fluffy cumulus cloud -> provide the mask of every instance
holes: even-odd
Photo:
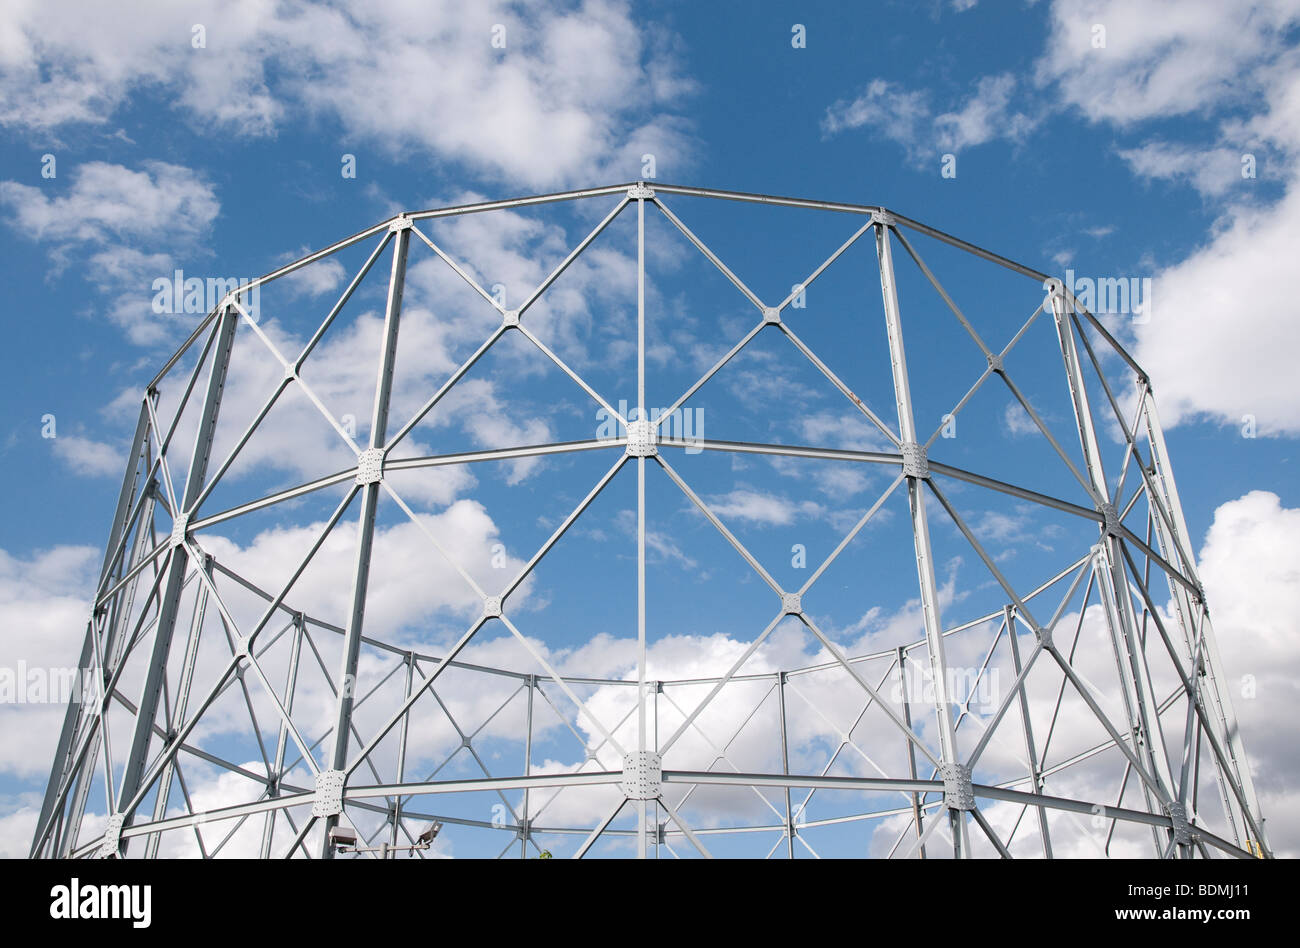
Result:
[[[64,546],[37,553],[24,560],[0,550],[0,613],[5,634],[4,667],[13,672],[21,660],[29,671],[45,672],[75,664],[88,616],[89,588],[100,554],[91,547]],[[45,772],[62,717],[62,708],[41,703],[34,704],[16,700],[22,697],[41,697],[28,689],[20,689],[0,709],[7,720],[0,732],[0,767],[4,772],[29,777]]]
[[[1187,257],[1163,265],[1154,276],[1152,318],[1132,328],[1135,357],[1151,375],[1166,424],[1200,416],[1232,425],[1254,423],[1261,434],[1300,433],[1300,398],[1291,384],[1290,356],[1300,341],[1286,293],[1300,218],[1300,57],[1287,37],[1300,21],[1300,9],[1284,0],[1264,0],[1245,8],[1211,2],[1059,0],[1052,6],[1052,55],[1040,58],[1039,80],[1052,86],[1062,105],[1124,132],[1141,132],[1148,122],[1195,113],[1208,118],[1214,130],[1208,140],[1150,139],[1119,152],[1139,177],[1185,183],[1222,207],[1209,231]],[[1255,196],[1268,182],[1284,191],[1276,201]],[[1255,160],[1257,178],[1243,178],[1243,157]],[[1093,45],[1096,26],[1104,27],[1104,49]]]
[[[86,279],[106,297],[107,314],[135,343],[154,344],[170,338],[165,326],[152,315],[148,288],[156,276],[173,272],[173,251],[192,250],[208,235],[221,207],[212,185],[192,169],[160,161],[145,161],[137,168],[97,161],[74,167],[67,189],[50,197],[44,190],[12,181],[0,181],[0,204],[5,221],[14,232],[48,246],[57,273],[76,255],[84,257]]]
[[[77,662],[88,613],[89,590],[101,554],[89,546],[62,546],[18,558],[0,549],[0,626],[4,631],[4,647],[0,655],[0,674],[4,695],[0,705],[0,774],[22,781],[29,790],[0,799],[0,858],[25,857],[29,849],[42,790],[62,724],[66,699],[56,686]]]
[[[524,564],[515,557],[508,557],[500,569],[492,565],[493,547],[498,541],[497,526],[482,506],[471,500],[460,500],[438,515],[423,515],[420,520],[376,529],[372,560],[383,567],[375,570],[371,578],[367,612],[367,632],[389,641],[446,611],[465,618],[477,614],[482,602],[451,564],[459,565],[483,586],[497,593],[503,575],[515,575]],[[324,522],[266,530],[243,546],[221,537],[214,527],[214,535],[198,534],[198,541],[206,552],[242,576],[257,578],[265,587],[279,590],[325,527]],[[345,625],[351,602],[357,528],[354,522],[341,522],[335,528],[291,593],[290,600],[324,621]],[[510,602],[517,607],[527,598],[531,584],[526,582]],[[427,535],[435,537],[447,553],[445,559]]]
[[[1283,506],[1277,495],[1266,491],[1253,491],[1218,508],[1199,555],[1200,567],[1222,656],[1227,687],[1239,719],[1272,846],[1280,854],[1294,857],[1300,853],[1300,828],[1290,816],[1300,804],[1300,755],[1289,722],[1300,699],[1300,665],[1295,646],[1300,624],[1300,509]]]
[[[0,123],[14,130],[56,135],[76,125],[106,125],[136,93],[159,93],[174,101],[179,117],[200,130],[240,136],[273,135],[287,116],[306,112],[340,123],[349,135],[396,153],[420,151],[533,186],[549,186],[619,166],[624,179],[644,151],[661,159],[684,154],[689,132],[671,110],[690,90],[664,39],[644,30],[626,2],[595,0],[538,5],[504,2],[475,4],[403,2],[364,6],[247,0],[229,3],[212,0],[181,6],[160,0],[137,0],[131,13],[89,1],[56,7],[22,0],[11,5],[0,32]]]
[[[93,477],[101,476],[112,477],[121,476],[124,468],[124,459],[121,452],[115,446],[78,435],[62,435],[53,440],[53,453],[76,474]]]
[[[465,8],[453,3],[400,3],[353,9],[340,4],[274,3],[258,0],[186,6],[139,0],[133,15],[89,1],[56,10],[42,3],[13,3],[0,33],[0,126],[42,140],[112,123],[121,110],[147,96],[160,96],[202,136],[273,136],[289,116],[311,115],[341,124],[350,139],[371,143],[397,159],[418,152],[457,165],[476,178],[501,178],[539,189],[602,176],[632,178],[646,152],[663,162],[688,157],[690,132],[673,110],[691,91],[666,38],[642,28],[625,2],[601,0],[535,5],[500,2]],[[133,167],[94,161],[72,170],[70,188],[58,196],[15,181],[0,182],[0,205],[11,228],[45,244],[59,267],[77,253],[84,257],[86,277],[104,294],[109,315],[136,344],[175,342],[151,312],[144,291],[158,274],[171,274],[176,254],[199,252],[221,207],[212,187],[191,169],[155,160]],[[342,275],[328,264],[293,280],[302,293],[324,294]]]
[[[1227,102],[1246,102],[1263,89],[1257,67],[1272,60],[1284,45],[1286,32],[1300,14],[1288,0],[1259,0],[1246,9],[1209,0],[1140,0],[1056,0],[1050,9],[1051,54],[1039,57],[1039,79],[1057,84],[1064,102],[1079,108],[1089,119],[1127,124],[1146,119],[1193,113]]]
[[[40,189],[10,181],[0,183],[0,201],[9,206],[13,215],[12,224],[38,238],[59,241],[97,241],[109,237],[152,237],[164,232],[181,239],[199,236],[209,227],[220,209],[212,190],[194,170],[160,161],[145,161],[139,171],[96,160],[76,167],[70,190],[58,197],[49,197]]]
[[[1164,421],[1169,425],[1198,416],[1237,426],[1250,425],[1260,434],[1300,434],[1300,396],[1294,383],[1293,353],[1300,347],[1300,328],[1292,316],[1293,300],[1288,290],[1294,258],[1295,236],[1300,230],[1300,177],[1278,204],[1267,207],[1237,206],[1220,221],[1220,230],[1187,258],[1160,271],[1153,282],[1151,321],[1137,327],[1135,357],[1151,376]]]

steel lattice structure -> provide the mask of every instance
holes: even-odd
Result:
[[[402,214],[240,287],[220,301],[146,389],[79,663],[95,686],[89,700],[70,702],[32,848],[33,857],[156,856],[170,838],[217,856],[237,837],[260,856],[335,856],[330,830],[339,826],[382,849],[414,845],[419,824],[440,819],[453,835],[525,857],[551,846],[560,854],[711,855],[726,839],[759,855],[819,855],[826,834],[887,827],[890,857],[1056,854],[1062,837],[1130,835],[1155,857],[1268,856],[1267,841],[1148,379],[1103,324],[1061,281],[880,207],[640,183]],[[673,437],[646,410],[646,216],[659,213],[755,308],[758,322],[673,403],[678,409],[761,333],[779,333],[887,441],[884,451]],[[796,288],[810,286],[855,244],[873,242],[896,419],[871,409],[797,333],[792,300],[764,301],[669,207],[686,197],[803,209],[851,219],[856,230]],[[770,591],[773,616],[724,673],[677,681],[650,680],[647,668],[647,473],[664,474]],[[620,677],[563,674],[510,607],[522,584],[613,480],[632,477],[637,491],[636,675]],[[987,361],[954,415],[985,385],[1005,385],[1069,475],[1075,495],[1054,496],[946,462],[942,443],[919,426],[904,344],[918,345],[900,304],[894,256],[900,247]],[[674,453],[688,448],[737,456],[815,459],[869,466],[890,475],[889,487],[800,588],[785,588],[690,483]],[[613,454],[612,464],[509,581],[496,589],[479,583],[398,493],[395,472],[581,452]],[[400,458],[392,451],[508,333],[521,337],[619,421],[618,437]],[[624,414],[529,328],[530,309],[618,216],[636,215],[636,406]],[[923,627],[913,640],[873,652],[847,655],[806,606],[814,584],[892,495],[906,500]],[[405,515],[466,582],[483,607],[450,647],[434,652],[366,635],[372,552],[380,501]],[[439,219],[605,198],[615,205],[516,309],[508,309],[426,231]],[[494,311],[497,326],[410,419],[389,416],[409,253],[425,247]],[[355,457],[353,465],[220,510],[207,502],[278,400],[294,388],[307,397]],[[390,263],[369,435],[358,443],[303,376],[317,345],[364,279]],[[1058,514],[1090,530],[1093,539],[1031,588],[1013,584],[953,501],[954,490],[975,488]],[[1047,288],[1043,301],[1001,349],[987,343],[919,254],[922,237]],[[283,584],[237,571],[210,550],[207,539],[255,510],[282,509],[332,488],[340,499]],[[286,357],[247,308],[248,293],[345,250],[374,246],[300,354]],[[932,542],[935,516],[949,517],[1004,604],[961,623],[946,623]],[[1060,385],[1074,411],[1060,440],[1013,379],[1006,360],[1032,326],[1054,333]],[[327,617],[296,597],[295,583],[347,515],[357,520],[347,614]],[[237,334],[267,347],[284,376],[251,420],[220,414]],[[449,778],[407,770],[417,734],[434,718],[454,729],[454,751],[480,771]],[[802,667],[746,669],[779,627],[812,635],[825,660]],[[203,728],[220,706],[245,712],[258,765],[209,746]],[[541,711],[583,743],[577,767],[541,766],[534,758]],[[533,671],[467,662],[466,648],[491,627],[532,656]],[[1106,699],[1080,670],[1085,615],[1095,619],[1118,685]],[[953,694],[946,651],[973,633],[987,636],[970,692]],[[444,677],[504,698],[476,719],[441,694]],[[185,770],[214,768],[234,790],[211,806],[192,796]],[[1066,701],[1072,717],[1087,717],[1099,739],[1052,755]],[[510,716],[520,755],[499,764],[484,747],[496,716]],[[1009,681],[984,714],[970,711],[970,694],[994,666]],[[1102,467],[1107,447],[1099,412],[1119,434],[1120,473]],[[1031,706],[1031,682],[1051,671],[1056,707]],[[297,693],[314,660],[327,687],[320,702]],[[801,735],[818,714],[831,734],[822,757]],[[836,723],[824,708],[849,688],[860,710]],[[909,695],[907,671],[920,664],[934,684],[932,696]],[[1103,771],[1111,792],[1083,795],[1077,774]],[[724,699],[741,709],[722,732],[709,715]],[[359,684],[362,651],[387,674]],[[1019,773],[992,762],[993,748],[1010,746]],[[215,453],[219,420],[243,433]],[[473,798],[496,815],[458,810],[449,801]],[[1108,383],[1117,370],[1133,387],[1132,395]],[[234,605],[237,593],[258,603],[254,611]],[[745,758],[740,743],[767,747]]]

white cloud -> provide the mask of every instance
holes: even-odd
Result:
[[[85,277],[103,295],[109,318],[123,328],[131,342],[150,345],[168,340],[177,330],[176,322],[152,313],[151,284],[159,277],[172,278],[175,252],[192,248],[208,235],[221,207],[212,186],[191,169],[158,161],[145,161],[139,170],[96,161],[74,168],[68,189],[52,183],[48,191],[10,181],[0,182],[0,208],[6,209],[8,226],[29,239],[49,244],[55,274],[62,271],[75,251],[87,254]]]
[[[12,812],[0,817],[0,859],[23,859],[27,858],[35,831],[39,810],[34,806],[23,806]]]
[[[932,116],[924,92],[906,90],[886,80],[877,78],[870,81],[861,93],[855,99],[838,101],[828,109],[822,124],[823,132],[831,134],[868,125],[878,126],[876,130],[899,142],[911,144],[917,141]]]
[[[59,546],[22,559],[0,550],[0,623],[5,639],[2,666],[16,672],[20,661],[28,668],[49,671],[72,667],[78,658],[89,614],[89,593],[101,552],[86,546]],[[0,705],[0,772],[27,778],[45,777],[48,773],[64,714],[62,704],[18,704]]]
[[[343,266],[337,259],[329,258],[295,271],[283,278],[285,282],[295,293],[311,297],[315,297],[338,290],[347,276]],[[306,256],[311,252],[310,248],[302,247],[296,254],[281,260],[284,264]]]
[[[998,138],[1020,141],[1037,123],[1031,116],[1016,109],[1013,100],[1018,91],[1016,78],[1010,73],[978,78],[974,89],[961,105],[941,112],[932,106],[930,93],[922,91],[909,91],[884,79],[873,79],[855,99],[838,101],[828,108],[822,123],[822,131],[828,135],[866,126],[904,146],[911,160],[919,164],[945,152],[956,152]]]
[[[77,435],[63,435],[54,439],[52,449],[55,455],[72,469],[74,473],[85,476],[121,477],[125,469],[125,461],[121,452],[115,446]]]
[[[11,181],[0,182],[0,203],[11,209],[11,225],[36,240],[104,242],[109,239],[147,240],[165,237],[187,241],[205,234],[221,208],[210,185],[191,169],[159,161],[144,161],[140,170],[98,161],[74,167],[71,186],[61,196],[56,184],[45,190]],[[47,196],[47,190],[54,191],[56,196]]]
[[[680,73],[667,40],[648,31],[626,3],[610,0],[528,6],[495,1],[466,7],[453,2],[381,4],[346,10],[323,4],[275,4],[262,0],[173,4],[138,0],[126,9],[89,2],[51,6],[37,2],[11,4],[0,38],[0,125],[41,134],[109,122],[136,94],[166,94],[189,125],[205,132],[251,136],[272,135],[287,116],[308,113],[341,123],[347,137],[374,144],[395,155],[416,151],[466,163],[473,169],[536,187],[619,168],[619,177],[632,178],[643,151],[654,152],[662,165],[685,156],[688,132],[671,110],[693,87]],[[505,49],[493,48],[493,27],[505,26]],[[194,48],[192,25],[203,24],[205,46]]]
[[[56,12],[44,4],[22,3],[10,11],[0,37],[0,126],[37,135],[106,120],[141,97],[164,92],[202,134],[272,135],[286,115],[314,114],[343,123],[349,137],[373,143],[394,157],[405,158],[412,150],[463,163],[473,174],[541,187],[603,175],[629,179],[639,172],[642,153],[654,153],[661,167],[688,154],[686,125],[667,111],[694,88],[679,70],[670,39],[642,29],[625,2],[597,0],[520,9],[507,3],[480,4],[469,12],[455,4],[387,5],[349,13],[328,6],[274,5],[257,0],[200,3],[187,9],[139,0],[135,12],[82,2]],[[75,168],[68,193],[58,194],[58,179],[42,189],[12,181],[0,183],[0,202],[15,229],[48,244],[57,270],[66,266],[74,246],[90,245],[86,276],[104,296],[108,314],[139,345],[175,342],[177,322],[151,318],[146,291],[156,277],[172,275],[174,253],[207,237],[220,206],[211,187],[190,169],[152,160],[135,169],[94,161]],[[329,262],[288,278],[305,294],[328,293],[342,278],[337,263]],[[491,46],[495,24],[506,26],[506,49]],[[206,47],[191,46],[191,26],[205,28]],[[638,117],[645,105],[658,107],[655,118]],[[556,295],[577,293],[568,278]],[[583,266],[598,266],[600,253],[592,252]]]
[[[1003,421],[1006,432],[1013,436],[1021,436],[1039,434],[1040,430],[1023,406],[1017,401],[1012,401],[1007,404],[1003,414]]]
[[[1300,56],[1285,40],[1300,18],[1300,9],[1285,0],[1263,0],[1245,9],[1208,0],[1057,0],[1052,6],[1050,36],[1035,76],[1055,108],[1078,108],[1090,121],[1131,129],[1144,122],[1196,112],[1219,125],[1212,141],[1149,140],[1117,151],[1138,177],[1186,183],[1223,206],[1208,235],[1188,256],[1159,270],[1154,278],[1152,316],[1146,323],[1116,327],[1152,378],[1166,425],[1201,416],[1236,426],[1254,422],[1262,435],[1300,433],[1300,394],[1291,383],[1290,356],[1300,343],[1287,292],[1300,222]],[[961,109],[936,116],[925,94],[874,79],[857,99],[832,105],[822,126],[827,134],[868,124],[906,147],[913,161],[927,161],[935,152],[1004,135],[1013,139],[1032,127],[1033,120],[1011,110],[1016,84],[1008,74],[980,79],[979,90]],[[1269,179],[1283,183],[1286,195],[1272,204],[1260,203],[1257,190]],[[1242,156],[1255,155],[1258,178],[1242,178]],[[1011,408],[1004,421],[1011,434],[1026,429]],[[1094,47],[1097,26],[1105,28],[1105,48]]]
[[[1222,147],[1207,149],[1164,142],[1152,142],[1137,148],[1121,150],[1119,154],[1137,175],[1146,178],[1188,182],[1198,191],[1208,197],[1217,197],[1224,194],[1242,181],[1242,151]]]
[[[794,501],[778,495],[752,489],[738,488],[723,495],[706,498],[707,505],[724,523],[730,518],[749,521],[766,526],[786,526],[801,518],[819,518],[825,514],[825,507],[813,501]]]
[[[375,530],[373,562],[383,567],[372,570],[366,620],[366,632],[388,642],[444,612],[467,617],[480,611],[481,601],[413,521]],[[498,542],[498,528],[481,504],[464,498],[440,513],[420,515],[423,524],[447,551],[452,560],[461,565],[488,593],[497,593],[507,577],[515,576],[524,563],[517,556],[507,556],[503,569],[492,566],[492,546]],[[195,534],[202,548],[230,569],[278,591],[324,527],[323,522],[265,530],[243,546],[220,536],[220,529]],[[350,520],[337,524],[288,599],[312,615],[333,622],[345,621],[350,607],[355,560],[356,524]],[[509,601],[513,609],[526,600],[532,584],[527,581]]]
[[[831,447],[859,451],[886,451],[891,443],[875,424],[852,409],[845,401],[840,411],[803,412],[799,416],[797,422],[801,435],[808,439],[808,443],[820,447]]]
[[[1005,137],[1014,141],[1026,134],[1034,124],[1030,118],[1014,110],[1012,99],[1016,92],[1017,81],[1013,75],[1005,74],[981,77],[976,84],[976,89],[960,108],[936,115],[935,124],[940,148],[947,151],[956,151],[969,146],[978,145],[997,137]]]
[[[1300,19],[1300,11],[1288,0],[1258,0],[1248,9],[1211,0],[1057,0],[1051,5],[1048,48],[1038,61],[1039,80],[1055,83],[1064,103],[1079,107],[1090,121],[1112,121],[1124,125],[1141,120],[1205,111],[1228,102],[1248,102],[1259,93],[1259,69],[1280,52],[1286,29]],[[1105,28],[1105,48],[1093,47],[1094,26]]]
[[[1291,723],[1300,699],[1300,656],[1296,648],[1300,624],[1300,509],[1283,507],[1276,494],[1256,490],[1218,507],[1198,559],[1224,664],[1224,683],[1233,700],[1273,848],[1293,858],[1300,853],[1300,822],[1295,821],[1296,785],[1300,778],[1300,755]]]
[[[1151,318],[1145,323],[1116,327],[1131,342],[1133,355],[1151,376],[1165,425],[1202,417],[1238,427],[1253,421],[1261,435],[1300,433],[1300,402],[1289,357],[1300,343],[1288,287],[1300,225],[1300,55],[1286,43],[1287,32],[1300,22],[1300,8],[1283,0],[1262,0],[1245,9],[1208,0],[1175,3],[1164,0],[1059,0],[1052,6],[1053,36],[1037,73],[1066,107],[1077,107],[1091,120],[1129,129],[1146,120],[1167,119],[1192,112],[1217,125],[1212,141],[1156,140],[1118,151],[1140,177],[1188,183],[1221,208],[1205,238],[1183,259],[1159,269],[1153,280]],[[1259,196],[1266,181],[1281,182],[1286,193],[1270,205]],[[1242,155],[1254,154],[1259,178],[1242,178]],[[1092,48],[1092,25],[1106,26],[1106,48]]]
[[[1300,326],[1293,317],[1294,299],[1289,291],[1300,224],[1300,186],[1293,182],[1285,198],[1268,208],[1235,207],[1225,215],[1210,240],[1185,259],[1159,272],[1152,283],[1152,315],[1147,323],[1136,326],[1135,358],[1151,376],[1163,423],[1170,425],[1201,415],[1232,425],[1242,425],[1247,415],[1254,417],[1260,434],[1300,434],[1300,394],[1294,382],[1294,354],[1300,347]]]

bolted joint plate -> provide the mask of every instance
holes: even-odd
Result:
[[[775,307],[763,307],[763,321],[765,325],[775,325],[781,323],[780,311]]]
[[[1104,525],[1107,535],[1118,535],[1120,532],[1120,521],[1116,506],[1112,503],[1104,503],[1097,509],[1104,519]]]
[[[502,616],[502,601],[500,596],[489,596],[484,599],[483,615],[488,618],[498,618]]]
[[[1186,806],[1180,802],[1175,801],[1165,805],[1165,809],[1171,820],[1175,843],[1179,845],[1191,845],[1193,841],[1192,830],[1187,818]]]
[[[783,613],[797,615],[802,613],[801,597],[799,593],[784,593],[782,596],[782,605]]]
[[[358,468],[355,480],[357,484],[364,485],[382,482],[384,462],[384,452],[382,448],[369,448],[361,453],[358,457]]]
[[[660,798],[661,793],[662,769],[662,759],[660,754],[650,751],[635,751],[625,755],[623,762],[623,779],[619,785],[626,798],[636,800],[648,800]]]
[[[341,770],[325,770],[317,774],[315,785],[315,796],[312,807],[312,816],[318,818],[324,818],[339,815],[342,811],[342,794],[345,782],[345,772]]]
[[[631,186],[628,190],[628,198],[635,200],[639,199],[648,200],[654,198],[654,190],[639,181],[636,185]]]
[[[394,233],[406,230],[412,227],[412,222],[407,216],[400,216],[392,221],[389,226],[389,230]]]
[[[173,525],[170,541],[171,545],[175,547],[183,544],[185,539],[188,534],[189,522],[189,515],[183,512],[178,512]]]
[[[941,769],[944,786],[944,804],[949,810],[974,810],[975,802],[970,768],[963,764],[945,763]]]
[[[911,477],[928,478],[929,474],[927,453],[924,447],[916,442],[904,442],[902,446],[902,466],[904,474]]]
[[[98,859],[117,858],[120,854],[120,836],[124,823],[124,814],[113,814],[108,819],[103,839],[96,853]]]
[[[638,420],[629,423],[627,427],[627,455],[634,457],[644,457],[657,455],[656,434],[654,427],[649,420]]]
[[[518,327],[520,324],[520,318],[518,310],[508,310],[503,315],[503,325],[507,327]]]

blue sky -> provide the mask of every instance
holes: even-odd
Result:
[[[331,5],[140,3],[123,16],[78,3],[75,15],[20,3],[0,28],[0,212],[9,312],[1,448],[13,498],[0,539],[5,662],[72,663],[144,386],[201,316],[153,312],[153,281],[173,275],[249,279],[402,211],[638,180],[884,206],[1051,275],[1150,280],[1149,318],[1103,314],[1107,326],[1152,376],[1186,516],[1231,680],[1259,685],[1236,703],[1275,848],[1294,853],[1300,830],[1290,818],[1300,764],[1282,721],[1296,698],[1300,533],[1294,459],[1300,412],[1292,358],[1300,339],[1288,285],[1300,221],[1300,16],[1282,1],[1228,12],[1215,3],[1115,2],[804,4],[485,4],[466,15],[453,4],[388,3],[348,16]],[[665,476],[646,486],[658,522],[650,555],[652,676],[715,675],[771,618],[763,585]],[[626,470],[521,592],[519,625],[573,674],[626,675],[628,594],[635,594],[635,475]],[[796,543],[818,564],[889,484],[893,473],[827,463],[705,455],[679,456],[682,474],[783,584],[806,580],[790,562]],[[520,567],[618,455],[602,451],[393,479],[425,521],[454,538],[470,572],[492,581],[495,544]],[[709,438],[882,449],[882,438],[771,328],[692,400]],[[440,406],[411,433],[412,450],[439,453],[595,437],[597,406],[525,342],[513,336],[471,373],[466,396]],[[754,309],[654,208],[647,208],[648,403],[665,407],[754,324]],[[536,333],[610,401],[635,398],[635,207],[630,207],[537,305]],[[666,196],[665,203],[761,297],[774,305],[864,223],[858,217]],[[816,615],[845,648],[908,642],[917,589],[904,494],[825,575]],[[870,232],[816,282],[789,325],[883,418],[896,423]],[[601,199],[428,223],[424,233],[514,306],[617,202]],[[494,329],[493,313],[413,239],[407,306],[419,314],[404,326],[395,403],[408,415]],[[926,437],[984,369],[984,358],[894,243],[918,426]],[[992,378],[931,456],[1073,500],[1079,487]],[[463,629],[468,604],[410,566],[411,522],[391,506],[379,518],[391,569],[385,605],[372,587],[372,622],[402,645],[442,649]],[[1029,589],[1085,551],[1096,531],[958,489],[951,495],[1015,583]],[[211,512],[356,463],[328,426],[296,402],[213,496]],[[385,255],[304,373],[333,411],[366,420],[388,261]],[[1044,298],[1040,285],[916,234],[908,238],[995,350],[1005,345]],[[52,707],[7,706],[0,762],[0,852],[25,852],[61,711]],[[375,244],[369,240],[262,292],[259,319],[286,348],[304,342]],[[204,548],[274,574],[342,496],[324,492],[294,507],[232,520]],[[1049,320],[1040,319],[1006,365],[1073,456],[1080,454]],[[952,525],[938,521],[933,543],[950,624],[1000,607],[1000,593]],[[235,351],[241,390],[227,422],[237,435],[280,371],[245,333]],[[582,758],[557,724],[534,759],[561,769]],[[820,645],[787,629],[771,663],[816,661]],[[344,594],[325,567],[309,579],[324,613]],[[253,759],[233,728],[214,728],[210,746]],[[483,660],[522,661],[507,634],[484,645]],[[1112,477],[1121,455],[1114,422],[1104,423]],[[1124,378],[1117,359],[1101,354],[1110,382]],[[809,767],[826,739],[811,729]],[[505,25],[505,49],[492,48],[493,25]]]

